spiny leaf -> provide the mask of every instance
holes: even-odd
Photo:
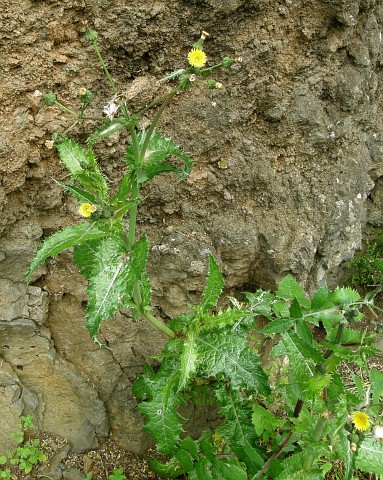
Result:
[[[331,301],[336,305],[345,306],[347,306],[356,302],[360,300],[360,296],[358,292],[348,287],[346,288],[338,288],[331,293],[330,296]]]
[[[146,150],[144,159],[136,171],[136,177],[141,184],[164,172],[173,172],[180,173],[180,181],[184,180],[190,173],[192,166],[192,159],[176,145],[172,139],[165,137],[157,131],[151,136]],[[126,151],[126,162],[132,169],[136,168],[135,150],[132,144]],[[184,162],[184,170],[166,161],[169,157],[174,157],[178,158]],[[143,146],[147,133],[143,131],[138,134],[138,141],[140,151]]]
[[[203,330],[213,330],[234,325],[234,324],[241,325],[248,325],[253,322],[254,314],[251,312],[247,312],[239,310],[229,308],[224,311],[221,311],[214,315],[210,316],[203,316],[203,323],[200,328]]]
[[[239,391],[235,391],[220,385],[215,390],[216,397],[219,405],[221,415],[226,419],[218,428],[216,432],[224,437],[232,449],[238,456],[240,460],[245,462],[250,470],[259,468],[263,463],[262,457],[253,446],[256,441],[255,429],[251,423],[252,410],[249,404]]]
[[[139,410],[147,419],[147,423],[144,430],[150,433],[156,442],[159,451],[167,455],[173,455],[180,441],[179,437],[183,430],[181,422],[184,420],[177,412],[177,407],[184,402],[183,397],[175,391],[173,379],[180,365],[179,352],[183,342],[180,338],[169,342],[164,349],[163,361],[160,369],[155,373],[151,368],[147,368],[145,375],[141,376],[134,386],[134,393],[146,399],[148,399],[139,405]],[[170,382],[172,388],[167,388]]]
[[[63,184],[57,181],[55,181],[60,187],[66,190],[72,194],[74,198],[76,198],[78,202],[83,203],[90,202],[88,203],[94,204],[98,201],[96,201],[96,196],[88,192],[73,185],[69,184]]]
[[[314,357],[315,362],[322,362],[323,360],[320,354],[310,346],[303,343],[299,337],[292,332],[284,332],[282,335],[282,341],[289,359],[289,371],[295,381],[295,386],[299,392],[299,397],[303,399],[307,398],[308,381],[314,374],[313,366],[307,359]]]
[[[180,381],[178,387],[178,391],[179,391],[185,388],[188,382],[191,377],[195,372],[198,364],[198,355],[196,345],[196,339],[194,333],[190,332],[187,339],[184,344],[184,349],[181,357],[180,372]]]
[[[123,305],[126,300],[130,298],[133,290],[133,286],[139,282],[144,271],[145,271],[148,249],[147,237],[142,237],[133,247],[129,256],[123,251],[121,245],[119,249],[114,247],[116,246],[114,239],[107,239],[97,252],[94,264],[86,269],[92,273],[89,278],[88,293],[89,299],[87,309],[87,320],[86,325],[91,336],[94,337],[99,329],[100,323],[113,315]],[[106,245],[108,241],[112,243],[108,246]]]
[[[63,138],[59,143],[57,147],[61,160],[70,172],[73,178],[79,182],[86,189],[97,193],[101,197],[105,197],[108,190],[107,182],[99,169],[92,150],[91,149],[85,150],[79,145],[71,139]]]
[[[199,349],[201,357],[200,362],[206,376],[222,377],[229,380],[233,389],[244,387],[252,389],[264,395],[269,394],[270,390],[267,377],[260,364],[260,360],[259,356],[251,351],[247,344],[247,335],[240,335],[238,330],[236,335],[228,335],[225,329],[212,332],[203,332],[198,339]]]
[[[112,121],[107,122],[99,127],[97,130],[88,137],[87,142],[88,144],[93,145],[101,139],[106,138],[110,136],[123,128],[127,125],[127,121],[124,119],[117,118]]]
[[[203,293],[203,300],[198,308],[202,313],[207,313],[212,307],[216,306],[224,284],[223,278],[220,269],[213,256],[209,253],[209,276],[208,276],[205,289]]]
[[[288,299],[292,301],[296,299],[302,307],[306,308],[310,308],[311,302],[307,298],[302,288],[292,275],[288,274],[290,275],[285,276],[279,284],[276,293],[276,295],[282,298]]]
[[[95,222],[86,222],[73,226],[69,226],[62,230],[45,239],[38,249],[35,257],[30,264],[26,279],[29,281],[31,274],[36,267],[44,262],[48,257],[52,257],[64,250],[77,244],[93,239],[104,237],[109,234],[110,224],[104,221],[99,221]]]
[[[370,438],[365,438],[357,451],[356,458],[356,468],[359,468],[361,471],[378,475],[381,475],[383,471],[383,444],[377,440]]]

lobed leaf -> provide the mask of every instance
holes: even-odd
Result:
[[[270,393],[270,388],[268,382],[268,378],[261,366],[259,356],[250,350],[247,344],[247,335],[240,335],[238,334],[228,335],[226,329],[222,329],[214,332],[202,332],[198,339],[199,351],[201,358],[200,363],[206,377],[222,377],[229,381],[233,389],[244,387],[254,390],[265,396]]]
[[[123,128],[129,124],[124,118],[117,118],[107,122],[102,125],[93,133],[88,137],[87,142],[89,145],[93,145],[100,140],[108,137],[115,133]]]
[[[108,186],[106,180],[99,169],[92,150],[91,149],[85,150],[79,145],[71,139],[64,138],[59,143],[57,147],[59,154],[61,160],[71,174],[73,178],[79,182],[84,188],[97,193],[101,197],[105,197],[108,190]]]
[[[198,355],[196,345],[196,338],[193,332],[189,332],[187,340],[185,340],[183,352],[181,357],[180,370],[180,379],[178,387],[178,391],[179,391],[185,388],[188,382],[195,372],[197,368],[198,362]]]
[[[27,280],[29,281],[31,275],[35,268],[44,262],[48,257],[52,257],[64,250],[75,245],[94,239],[105,237],[109,234],[110,224],[104,221],[98,221],[94,222],[86,222],[73,226],[69,226],[62,230],[45,239],[38,249],[35,258],[31,261],[27,275]]]
[[[189,155],[182,151],[171,139],[164,136],[156,131],[150,138],[144,157],[136,171],[136,178],[139,183],[144,183],[158,175],[165,172],[173,172],[180,173],[180,181],[184,180],[190,174],[192,167],[192,161]],[[132,169],[136,168],[136,153],[132,144],[127,148],[126,155],[126,162]],[[166,161],[169,157],[176,157],[183,161],[184,165],[184,170]],[[146,137],[146,132],[142,131],[138,135],[139,150],[141,151]]]
[[[372,438],[365,438],[359,447],[357,451],[355,463],[357,468],[364,472],[379,475],[381,475],[383,471],[383,444],[379,441]]]
[[[114,315],[117,310],[130,300],[134,286],[139,282],[145,270],[148,250],[148,242],[146,237],[142,237],[133,247],[129,255],[125,252],[121,243],[114,238],[107,239],[98,246],[92,261],[87,264],[83,263],[83,270],[88,277],[88,294],[89,298],[87,308],[87,319],[86,326],[93,339],[98,331],[101,322]]]
[[[205,289],[203,293],[203,300],[198,308],[202,313],[206,313],[217,304],[218,300],[223,288],[224,283],[222,275],[218,265],[215,260],[213,256],[209,253],[209,274],[207,280]]]
[[[292,275],[289,274],[282,279],[278,286],[276,293],[276,295],[282,298],[288,299],[292,301],[296,299],[302,307],[306,308],[310,308],[311,302],[306,296],[302,288]]]

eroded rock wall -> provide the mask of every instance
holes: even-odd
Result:
[[[120,90],[130,92],[132,110],[141,107],[164,88],[157,80],[181,65],[202,28],[211,34],[205,48],[212,64],[224,55],[243,58],[243,63],[219,75],[224,89],[215,92],[201,87],[178,96],[166,112],[160,127],[195,157],[195,168],[186,182],[176,185],[172,174],[157,178],[146,190],[147,200],[140,208],[139,231],[148,233],[152,247],[149,267],[153,290],[153,304],[163,318],[185,311],[185,306],[199,298],[207,268],[207,251],[212,251],[223,267],[228,292],[256,286],[273,287],[284,274],[291,272],[310,290],[325,280],[336,281],[338,268],[359,247],[368,212],[373,223],[381,226],[382,173],[381,50],[383,7],[379,0],[148,0],[140,3],[127,0],[5,1],[0,8],[1,49],[0,228],[0,406],[1,416],[0,445],[3,450],[10,448],[9,434],[15,431],[20,415],[33,413],[37,427],[66,436],[76,451],[92,448],[108,434],[135,453],[147,446],[147,438],[139,432],[142,424],[131,394],[131,384],[146,360],[157,353],[164,340],[143,324],[133,323],[126,311],[102,327],[102,338],[111,348],[101,350],[90,341],[84,326],[85,285],[66,253],[48,262],[35,275],[27,288],[24,273],[40,239],[62,227],[79,221],[74,202],[52,181],[66,178],[55,152],[43,146],[54,131],[63,132],[70,122],[53,108],[45,108],[33,92],[54,90],[63,102],[74,103],[79,87],[86,86],[95,93],[94,112],[99,113],[112,95],[91,48],[82,38],[87,25],[99,31],[101,49]],[[123,170],[123,135],[112,137],[96,152],[113,186]],[[76,128],[71,133],[79,140],[86,137]]]

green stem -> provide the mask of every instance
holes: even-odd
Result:
[[[79,118],[79,116],[76,112],[60,103],[61,102],[55,101],[54,104],[60,108],[60,109],[69,114],[72,116],[76,116],[74,117]]]
[[[318,420],[315,430],[313,434],[313,440],[317,442],[319,441],[322,435],[325,422],[325,417],[321,416]],[[311,454],[307,454],[304,460],[303,467],[305,471],[310,471],[312,464],[314,460],[314,455]]]
[[[119,92],[118,91],[110,75],[103,59],[95,41],[93,42],[92,43],[93,47],[98,57],[103,69],[106,76],[108,80],[114,94],[116,94]]]
[[[157,125],[164,110],[168,105],[178,90],[178,88],[176,88],[170,91],[165,100],[161,106],[156,113],[147,132],[146,133],[145,138],[140,154],[140,161],[143,161],[150,139]]]
[[[173,339],[176,337],[175,332],[167,327],[163,322],[157,319],[152,315],[148,312],[142,312],[143,317],[147,320],[149,324],[151,324],[154,328],[167,336],[168,338]]]

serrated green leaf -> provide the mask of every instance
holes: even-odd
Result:
[[[268,432],[271,436],[274,430],[284,424],[285,420],[281,418],[277,418],[273,413],[264,408],[258,404],[253,404],[252,422],[257,436],[262,436],[264,432]]]
[[[199,346],[199,352],[201,357],[200,362],[202,368],[206,376],[224,377],[228,380],[233,388],[239,388],[243,386],[250,388],[264,395],[269,394],[270,390],[268,382],[268,378],[261,366],[259,356],[250,350],[247,344],[247,335],[240,335],[238,331],[236,335],[228,335],[226,329],[222,329],[214,332],[202,332],[197,341]]]
[[[281,318],[286,318],[290,317],[290,310],[288,306],[284,300],[279,300],[272,304],[272,310],[276,317]]]
[[[297,319],[293,318],[281,318],[283,319],[278,319],[271,322],[264,327],[261,331],[261,333],[265,334],[280,333],[284,332],[290,329],[295,324]]]
[[[303,343],[301,339],[297,335],[292,332],[284,332],[282,335],[282,339],[289,361],[289,372],[293,377],[295,381],[295,385],[298,390],[299,398],[306,399],[308,395],[307,388],[308,390],[308,380],[314,376],[314,371],[312,363],[307,359],[314,357],[315,362],[318,363],[323,362],[323,359],[319,353],[309,345]],[[312,398],[310,394],[308,398]]]
[[[251,311],[256,314],[264,316],[268,318],[272,317],[274,313],[278,316],[276,312],[273,312],[273,308],[275,304],[277,311],[278,307],[277,305],[279,301],[275,295],[267,291],[258,290],[254,293],[247,292],[246,295],[247,301],[250,303]],[[287,317],[289,314],[287,306]]]
[[[135,172],[136,178],[139,183],[143,183],[164,172],[175,172],[180,174],[179,181],[183,180],[190,174],[192,166],[192,161],[189,155],[184,152],[174,143],[172,139],[165,137],[157,131],[150,138],[145,154],[144,158]],[[126,155],[126,162],[132,169],[136,169],[136,154],[135,149],[132,145],[127,148]],[[166,161],[169,157],[175,157],[183,161],[185,167],[182,169]],[[145,141],[146,133],[142,131],[137,136],[140,151]]]
[[[374,405],[376,402],[376,404],[380,402],[380,398],[383,397],[383,372],[379,371],[375,369],[371,369],[370,372],[370,376],[372,391],[372,398]]]
[[[329,384],[331,380],[331,376],[330,374],[326,374],[322,375],[323,374],[316,373],[313,377],[309,378],[307,382],[307,391],[309,396],[310,394],[312,398],[313,397],[318,394]]]
[[[179,391],[185,388],[188,382],[195,372],[198,364],[198,355],[196,345],[196,338],[194,333],[190,332],[189,333],[188,337],[184,344],[183,352],[181,357],[180,370],[180,379],[178,387],[178,391]]]
[[[133,247],[129,255],[123,251],[120,243],[116,243],[115,239],[107,239],[101,244],[96,258],[94,264],[90,267],[91,275],[89,278],[88,291],[87,320],[86,325],[90,335],[94,338],[102,321],[106,320],[114,314],[131,297],[134,285],[139,282],[146,267],[146,263],[148,251],[148,242],[146,237],[142,237]]]
[[[55,183],[64,189],[71,193],[76,200],[81,203],[85,203],[89,202],[89,203],[93,204],[97,203],[96,196],[80,188],[70,184],[63,184],[57,181],[55,181]]]
[[[193,469],[194,464],[192,455],[187,451],[181,448],[180,448],[176,451],[175,455],[181,467],[184,471],[189,471]]]
[[[279,284],[276,293],[276,295],[282,298],[288,299],[292,301],[296,299],[302,307],[306,308],[310,308],[311,304],[310,300],[306,296],[302,288],[292,275],[288,274],[290,275],[285,276]]]
[[[365,438],[359,447],[356,454],[356,459],[355,463],[357,468],[366,473],[370,473],[380,475],[382,475],[383,471],[383,444],[379,441],[372,438]]]
[[[160,462],[156,459],[149,459],[149,465],[152,470],[159,475],[163,477],[170,478],[179,478],[185,471],[181,467],[178,462],[176,458],[172,458],[170,461],[165,464]]]
[[[66,167],[70,172],[73,178],[79,182],[86,189],[97,193],[100,197],[104,198],[108,190],[108,186],[106,180],[99,169],[92,150],[91,149],[85,150],[79,145],[71,139],[63,138],[59,143],[57,147],[61,160]]]
[[[88,144],[93,145],[100,140],[108,137],[125,127],[129,124],[127,123],[126,119],[120,118],[116,118],[115,120],[109,121],[102,125],[93,133],[88,137],[87,142]]]
[[[201,451],[208,460],[213,461],[215,460],[215,448],[209,441],[205,440],[201,440],[200,445],[200,447]]]
[[[345,307],[356,302],[360,300],[360,296],[358,292],[348,287],[346,288],[338,288],[332,292],[331,292],[330,296],[330,300],[336,305]]]
[[[240,465],[239,462],[231,459],[227,459],[223,460],[220,460],[213,463],[214,468],[221,476],[222,480],[247,480],[248,478],[246,473]]]
[[[189,473],[189,479],[192,480],[221,480],[212,474],[211,470],[212,468],[211,462],[207,459],[206,458],[202,458],[199,462],[196,463],[194,473],[193,471]]]
[[[333,304],[329,299],[330,292],[329,291],[326,284],[324,284],[320,289],[315,292],[311,300],[311,309],[313,312],[316,311],[320,311],[329,308],[333,306]]]
[[[240,325],[248,325],[253,322],[254,314],[251,312],[247,312],[239,310],[235,310],[228,308],[227,310],[218,312],[218,313],[212,316],[203,315],[203,323],[200,328],[203,330],[213,330],[233,325],[235,324]]]
[[[213,256],[209,253],[209,274],[207,280],[205,289],[203,293],[203,299],[201,303],[198,308],[202,313],[208,313],[210,309],[216,305],[221,294],[224,283],[222,275],[220,269]]]
[[[29,282],[30,276],[34,269],[45,261],[49,257],[53,257],[65,249],[92,239],[105,237],[109,234],[110,224],[103,221],[98,221],[96,222],[86,222],[73,226],[69,226],[62,230],[45,239],[38,249],[35,257],[30,264],[27,276],[28,283]]]

